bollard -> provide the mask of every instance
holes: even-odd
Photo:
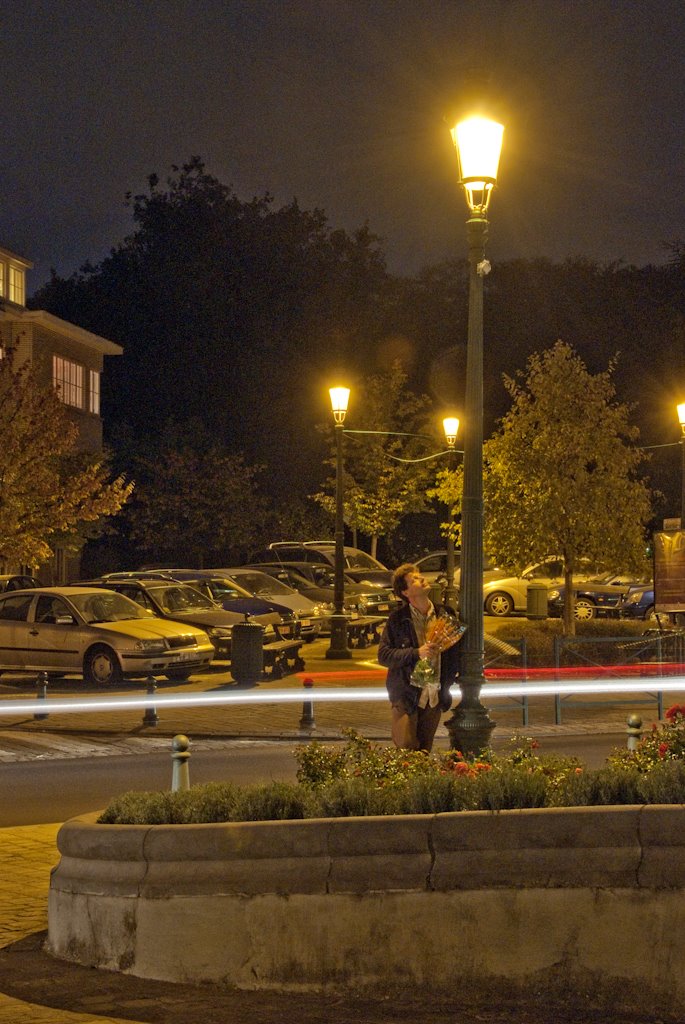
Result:
[[[142,722],[144,726],[156,726],[158,723],[158,716],[155,704],[146,707],[143,717]],[[156,691],[156,680],[151,674],[147,679],[147,694],[153,698]]]
[[[189,770],[189,765],[188,763],[190,756],[188,749],[190,745],[190,741],[186,735],[178,734],[172,738],[172,779],[171,792],[186,790],[190,789]]]
[[[46,672],[39,672],[36,679],[36,695],[38,700],[46,700],[47,696],[48,676]],[[48,712],[44,713],[34,713],[34,720],[44,720],[48,718]]]
[[[299,721],[300,730],[313,731],[316,727],[313,709],[313,701],[309,700],[303,700],[302,716]],[[314,684],[312,678],[305,678],[303,681],[303,687],[307,689],[313,688]]]
[[[633,751],[637,748],[642,736],[642,720],[637,714],[631,714],[627,720],[627,749]]]

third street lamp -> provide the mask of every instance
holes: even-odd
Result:
[[[459,679],[461,700],[446,724],[452,747],[473,755],[488,745],[494,725],[479,697],[484,681],[483,571],[483,278],[491,269],[484,252],[488,228],[487,211],[491,193],[496,181],[503,133],[503,125],[481,117],[471,117],[452,128],[452,136],[458,153],[460,176],[470,214],[467,224],[469,255],[469,291],[464,444],[464,484],[462,504],[460,615],[467,628],[463,641],[462,668]]]
[[[326,652],[326,659],[348,659],[352,656],[347,644],[347,621],[344,612],[344,531],[343,504],[343,468],[342,447],[345,418],[349,401],[350,389],[345,387],[331,387],[329,391],[335,424],[336,456],[336,481],[334,583],[334,613],[331,617],[331,635],[329,648]]]

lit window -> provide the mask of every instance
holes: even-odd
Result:
[[[25,302],[25,275],[23,269],[18,268],[11,265],[9,267],[9,286],[8,297],[10,301],[23,306]]]
[[[6,290],[7,286],[6,281],[6,270],[7,268],[5,263],[0,260],[0,297],[6,297]]]
[[[68,359],[53,354],[53,384],[60,398],[65,404],[82,409],[84,405],[84,367]]]
[[[100,410],[100,375],[99,371],[89,370],[89,377],[88,411],[99,416]]]

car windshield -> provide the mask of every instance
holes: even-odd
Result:
[[[206,610],[216,610],[216,604],[194,587],[181,584],[166,584],[149,588],[154,591],[154,596],[165,613],[170,614],[176,612]]]
[[[236,580],[254,596],[261,596],[280,595],[284,596],[293,594],[293,589],[280,581],[262,572],[245,572],[238,575]]]
[[[363,552],[354,552],[350,553],[346,552],[345,557],[348,568],[355,569],[368,569],[385,571],[383,565],[369,555]]]
[[[69,595],[69,599],[87,623],[111,622],[135,619],[147,619],[154,617],[151,612],[123,595],[103,590],[97,593],[79,594]]]

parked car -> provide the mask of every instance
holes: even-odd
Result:
[[[125,677],[142,677],[161,674],[172,680],[187,678],[192,672],[208,666],[214,655],[214,649],[205,631],[198,627],[158,618],[125,596],[100,587],[71,586],[62,588],[42,588],[6,593],[0,597],[0,671],[44,671],[50,674],[82,673],[85,682],[94,685],[116,685]]]
[[[244,614],[226,610],[192,586],[167,578],[138,578],[116,579],[110,576],[106,581],[91,581],[91,584],[109,588],[129,598],[148,610],[150,614],[166,619],[184,623],[205,630],[215,648],[217,658],[230,659],[232,626],[245,620]]]
[[[553,557],[529,566],[518,576],[501,577],[501,571],[495,570],[488,574],[483,586],[485,612],[490,615],[502,617],[525,612],[527,608],[527,596],[528,586],[532,583],[547,585],[550,589],[558,587],[564,583],[563,562],[559,557]],[[588,561],[584,561],[580,572],[574,576],[574,582],[584,582],[596,574],[596,568]]]
[[[620,604],[631,586],[640,582],[630,575],[615,574],[608,572],[579,585],[575,590],[574,618],[578,621],[589,621],[599,616],[618,616]],[[548,614],[552,617],[563,616],[566,588],[562,586],[548,591]]]
[[[652,582],[649,584],[631,586],[623,596],[619,605],[619,616],[625,618],[636,618],[648,621],[656,621],[654,586]],[[661,617],[663,621],[669,617],[663,613]]]
[[[107,580],[123,579],[170,579],[185,583],[194,587],[225,610],[238,613],[243,621],[248,617],[251,621],[263,626],[269,631],[271,626],[280,639],[288,639],[300,637],[300,624],[297,614],[290,608],[277,602],[254,596],[238,584],[219,574],[203,570],[189,569],[165,569],[163,570],[140,570],[136,572],[109,574]]]
[[[335,576],[334,568],[329,563],[295,562],[276,563],[270,564],[261,564],[258,568],[291,587],[310,599],[326,607],[329,613],[333,612]],[[396,606],[396,600],[391,589],[383,588],[370,584],[357,583],[345,575],[344,584],[344,607],[347,612],[354,615],[387,615]]]
[[[442,582],[447,580],[447,550],[440,550],[431,552],[417,560],[416,564],[423,577],[430,583]],[[461,570],[461,549],[455,549],[455,570],[454,579],[455,585],[459,587]],[[496,571],[501,575],[502,573],[488,556],[484,555],[483,562],[484,572]]]
[[[214,569],[210,570],[215,575],[224,577],[246,590],[253,596],[275,601],[288,607],[297,614],[300,623],[301,637],[307,642],[313,641],[321,630],[322,624],[326,622],[330,613],[325,607],[300,594],[291,587],[260,570],[243,566]]]
[[[251,564],[269,564],[275,562],[291,562],[296,561],[335,564],[335,543],[331,541],[307,541],[305,542],[274,542],[264,549],[254,554],[250,559]],[[380,562],[367,553],[353,547],[344,547],[345,573],[356,582],[371,583],[388,588],[392,587],[392,572]]]
[[[19,574],[13,575],[0,575],[0,593],[8,592],[12,591],[36,588],[41,586],[40,580],[32,576]]]

